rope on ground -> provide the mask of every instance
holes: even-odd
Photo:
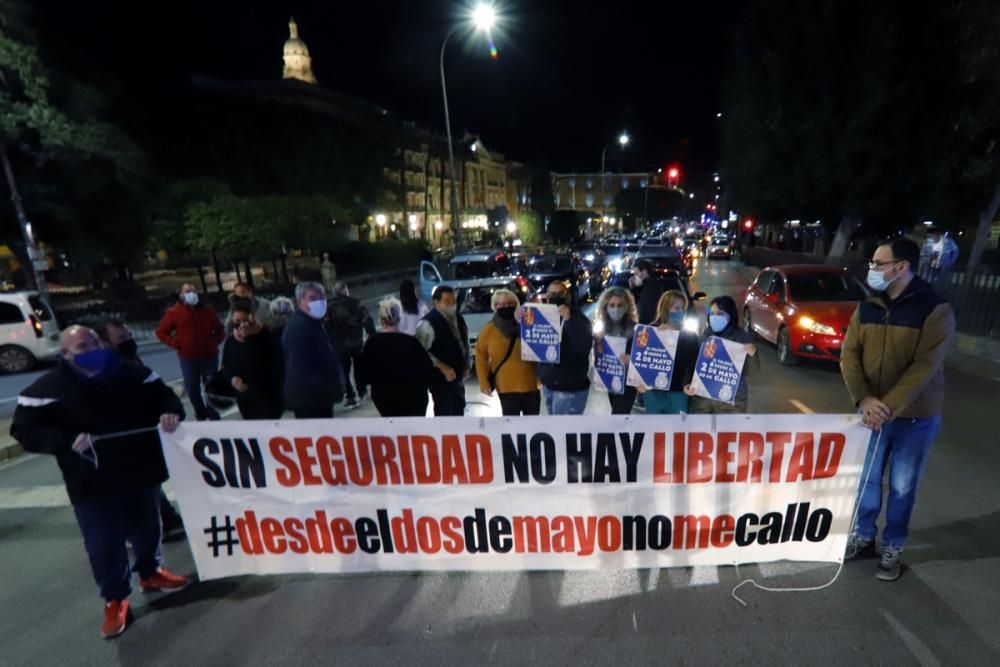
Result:
[[[804,587],[781,587],[767,586],[760,584],[753,578],[744,579],[731,590],[732,597],[744,607],[748,606],[745,600],[737,595],[737,591],[745,585],[749,584],[760,590],[770,592],[809,592],[822,590],[831,586],[837,581],[843,569],[845,560],[841,559],[840,563],[831,580],[821,585]],[[881,428],[870,458],[866,456],[866,461],[874,462],[884,432]],[[853,534],[861,502],[856,501],[848,535]],[[863,492],[870,478],[872,465],[869,465],[867,473],[860,489],[859,495]]]

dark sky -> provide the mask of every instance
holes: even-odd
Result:
[[[485,144],[513,159],[538,163],[555,170],[599,170],[602,147],[624,129],[632,135],[633,144],[621,155],[614,146],[608,151],[608,169],[647,170],[679,160],[688,172],[714,170],[718,156],[720,91],[728,30],[739,17],[743,1],[666,2],[507,0],[496,5],[503,23],[494,35],[501,57],[491,62],[484,36],[458,32],[449,45],[446,62],[454,132],[467,128],[480,134]],[[468,3],[440,0],[346,2],[342,0],[247,2],[216,0],[160,2],[63,2],[43,0],[33,5],[44,44],[67,55],[82,72],[105,70],[138,96],[144,88],[174,85],[198,74],[239,81],[280,78],[288,15],[294,15],[313,58],[314,72],[322,85],[377,102],[400,116],[436,130],[444,130],[437,62],[441,42],[447,30],[471,10]]]

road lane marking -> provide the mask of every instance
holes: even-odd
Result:
[[[718,566],[693,566],[689,586],[697,586],[719,584]]]
[[[0,488],[0,510],[64,507],[70,505],[64,484],[54,484],[52,485],[41,485],[26,487],[6,487]]]
[[[801,412],[805,414],[814,414],[814,411],[802,402],[795,399],[789,399],[790,403]]]

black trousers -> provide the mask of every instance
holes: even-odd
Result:
[[[503,416],[518,416],[522,415],[529,416],[540,414],[541,396],[540,391],[534,391],[532,392],[507,392],[498,394],[502,410]]]
[[[366,393],[366,380],[363,376],[363,371],[361,363],[363,348],[347,350],[340,350],[340,361],[344,376],[345,386],[345,397],[349,401],[357,397],[364,397]],[[354,381],[352,385],[351,372],[353,366]]]
[[[616,394],[608,393],[609,401],[612,410],[612,414],[631,414],[636,398],[637,392],[636,387],[626,386],[623,394]]]
[[[318,405],[293,408],[293,412],[296,419],[328,419],[334,417],[334,407],[332,403],[328,405]]]
[[[435,385],[431,387],[431,394],[433,399],[435,416],[464,416],[466,403],[464,379],[457,379],[454,381]]]

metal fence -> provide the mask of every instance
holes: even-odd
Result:
[[[974,271],[971,276],[965,271],[954,271],[944,275],[934,282],[934,287],[940,295],[950,302],[955,313],[957,329],[967,334],[1000,338],[1000,276],[994,268],[984,266]],[[868,259],[859,257],[828,258],[812,254],[798,253],[762,248],[752,248],[745,251],[742,256],[743,264],[760,268],[793,264],[827,264],[844,267],[863,280],[868,268]]]

